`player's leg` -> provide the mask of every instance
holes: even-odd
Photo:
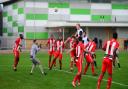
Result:
[[[104,59],[102,63],[102,71],[98,79],[97,85],[97,89],[100,89],[101,82],[103,78],[106,71],[107,65],[106,64],[106,60]]]
[[[70,66],[70,71],[73,71],[74,59],[74,57],[71,57]]]
[[[95,67],[98,68],[97,65],[96,58],[96,54],[91,55],[93,56],[94,62]]]
[[[39,68],[42,74],[45,75],[47,74],[44,72],[44,68],[43,67],[38,59],[36,59],[37,63],[35,63],[39,65]]]
[[[30,73],[32,76],[33,71],[36,66],[37,61],[36,63],[35,58],[31,57],[32,65]]]
[[[80,63],[78,71],[79,78],[78,76],[78,86],[80,86],[81,77],[82,73],[82,61],[84,60],[80,60],[79,65]]]
[[[51,61],[51,57],[53,56],[49,55],[49,69],[50,67]]]
[[[55,54],[54,52],[54,57],[51,65],[50,66],[50,70],[51,70],[56,61],[57,57],[58,59],[59,53],[57,51]]]
[[[46,73],[45,73],[42,65],[40,64],[39,63],[39,68],[42,74],[46,75]]]
[[[82,74],[80,74],[78,78],[78,86],[80,86],[80,83]]]
[[[72,86],[75,87],[76,87],[76,83],[79,78],[80,74],[79,72],[80,66],[78,65],[80,65],[78,61],[76,62],[76,66],[78,70],[78,71],[72,82]]]
[[[98,79],[97,85],[97,89],[100,89],[101,82],[104,76],[105,72],[101,72],[101,73]]]
[[[52,69],[53,65],[54,65],[57,58],[58,57],[54,57],[51,65],[50,66],[50,71]]]
[[[84,69],[84,75],[86,75],[86,73],[90,64],[91,63],[87,62]]]
[[[115,58],[113,61],[113,66],[115,69],[115,64],[116,60]]]
[[[79,76],[77,73],[72,82],[72,86],[75,87],[76,87],[76,81],[78,80]]]
[[[17,71],[17,67],[19,60],[19,52],[17,52],[13,55],[15,56],[14,63],[14,69],[13,67],[14,71]]]
[[[61,55],[60,53],[59,58],[60,70],[62,69],[62,53]]]
[[[95,76],[97,75],[95,71],[94,62],[91,62],[91,65],[92,75]]]
[[[86,73],[90,64],[90,58],[89,54],[86,54],[85,56],[86,60],[86,64],[84,70],[84,75],[86,75]]]
[[[116,58],[117,63],[119,68],[121,68],[118,56]]]
[[[49,51],[49,63],[48,64],[50,69],[51,60],[52,56],[52,52]]]
[[[32,67],[30,73],[32,76],[33,71],[36,66],[35,64],[32,64]]]
[[[70,59],[71,57],[70,64],[70,70],[72,73],[73,70],[74,62],[75,58],[74,60],[75,56],[76,55],[72,52],[70,52]]]
[[[112,81],[112,61],[110,60],[108,60],[108,64],[107,68],[108,74],[109,75],[107,85],[107,89],[110,89]]]
[[[94,61],[91,57],[90,59],[91,65],[92,75],[95,76],[97,75],[95,71],[94,62]]]

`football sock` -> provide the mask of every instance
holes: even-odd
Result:
[[[97,88],[98,89],[100,89],[100,85],[103,78],[103,75],[100,75],[98,79]]]
[[[81,77],[81,75],[79,75],[78,80],[79,84],[80,83]]]
[[[94,64],[97,69],[97,63],[98,62],[94,61]]]
[[[112,79],[110,76],[108,79],[107,89],[110,89],[111,85]]]
[[[35,65],[33,63],[31,70],[30,74],[31,72],[32,74],[35,67]]]
[[[75,84],[78,79],[79,75],[76,75],[74,78],[73,82],[74,82]]]
[[[94,65],[95,64],[91,63],[91,66],[92,74],[96,73],[95,72]]]
[[[70,64],[70,70],[72,68],[73,70],[73,61],[71,61]]]
[[[86,64],[86,65],[84,69],[84,73],[85,75],[88,69],[89,65],[90,64]]]
[[[39,65],[40,70],[42,74],[44,74],[44,70],[42,66],[43,65]]]
[[[60,71],[62,68],[62,62],[63,61],[59,60],[60,67]]]
[[[118,67],[121,68],[120,65],[120,63],[118,63]]]

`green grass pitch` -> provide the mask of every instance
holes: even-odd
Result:
[[[57,66],[55,71],[53,67],[53,70],[48,70],[48,56],[47,52],[39,52],[37,56],[40,60],[45,69],[45,70],[48,74],[46,76],[42,76],[38,68],[35,69],[33,75],[30,75],[29,73],[31,68],[31,64],[32,64],[29,57],[29,53],[28,52],[25,52],[21,53],[20,61],[19,63],[17,72],[15,72],[12,70],[13,60],[13,54],[0,54],[0,89],[74,89],[71,84],[72,81],[77,71],[76,67],[73,73],[70,73],[69,69],[69,65],[70,57],[64,53],[63,58],[63,67],[62,71],[59,70],[58,59],[57,62]],[[115,68],[113,71],[113,82],[111,88],[112,89],[128,89],[128,52],[123,52],[125,51],[121,52],[120,53],[119,57],[121,65],[121,69]],[[81,85],[76,87],[75,89],[96,89],[97,80],[98,76],[95,77],[91,75],[91,69],[89,68],[87,75],[83,76],[82,75]],[[97,56],[98,69],[96,69],[96,70],[98,74],[100,73],[103,56],[104,51],[98,51],[96,52]],[[103,81],[102,80],[101,89],[106,89],[107,79],[107,72],[106,74]],[[83,63],[83,67],[84,65],[86,63]]]

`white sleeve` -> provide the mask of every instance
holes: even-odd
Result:
[[[35,48],[38,52],[40,49],[36,44]]]

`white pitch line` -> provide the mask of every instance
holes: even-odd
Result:
[[[68,71],[56,69],[52,69],[54,70],[67,73],[72,74],[76,74]],[[127,86],[128,88],[128,85],[120,83],[113,81],[111,82],[114,84],[115,84],[123,86]],[[82,76],[91,78],[95,79],[99,79],[98,78],[93,76],[87,75],[82,75]],[[30,65],[18,65],[21,67],[28,66],[32,66]],[[13,66],[7,65],[0,65],[1,66],[6,66],[11,67]],[[105,79],[103,79],[103,81],[108,81]],[[49,68],[43,67],[46,69],[47,69]]]
[[[128,88],[128,85],[120,83],[113,81],[111,82],[114,84],[115,84],[123,86],[127,86]],[[55,69],[53,70],[60,71],[71,74],[76,74],[68,71]],[[82,76],[91,78],[96,79],[97,79],[99,78],[88,75],[82,75]],[[107,81],[109,80],[103,79],[103,81]]]

